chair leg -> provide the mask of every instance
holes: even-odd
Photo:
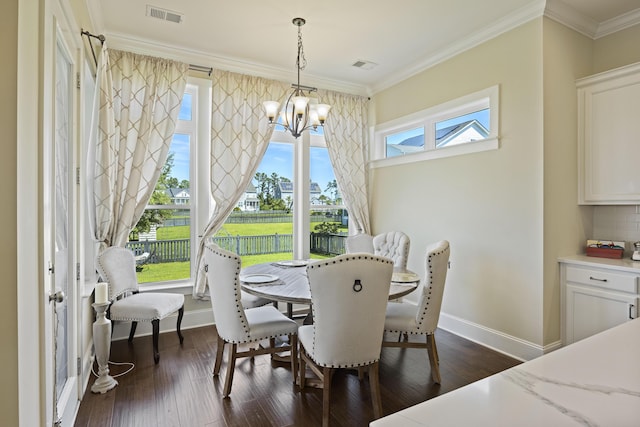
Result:
[[[297,335],[292,333],[289,337],[289,342],[291,347],[290,354],[291,362],[291,366],[293,377],[293,381],[295,385],[298,374],[298,353],[297,346],[298,348],[297,339]]]
[[[439,369],[439,363],[436,343],[434,334],[428,334],[426,337],[427,348],[431,369],[432,374],[432,378],[435,383],[440,384],[441,380]]]
[[[182,345],[184,340],[184,338],[181,332],[181,325],[184,313],[184,306],[183,306],[179,309],[178,313],[177,324],[177,333],[179,337],[180,344]]]
[[[128,340],[129,343],[131,343],[134,337],[137,326],[138,321],[132,321],[131,324],[130,332]],[[113,327],[112,330],[113,332]]]
[[[156,320],[152,320],[152,330],[153,346],[154,360],[155,364],[159,364],[159,352],[158,348],[159,334],[159,319],[154,319]]]
[[[303,354],[304,352],[304,348],[301,343],[299,351],[300,353],[299,361],[300,361],[298,369],[299,381],[299,385],[300,389],[304,389],[306,381],[306,360]]]
[[[213,376],[217,376],[219,373],[222,361],[225,343],[225,341],[219,336],[218,335],[217,347],[216,356],[214,364]]]
[[[328,427],[329,425],[330,408],[331,388],[332,378],[335,371],[333,368],[323,367],[323,412],[322,423],[323,427]]]
[[[379,364],[380,363],[376,362],[369,366],[369,378],[371,393],[374,416],[375,420],[382,417],[382,403],[380,390],[379,375]]]
[[[236,359],[237,345],[238,344],[232,343],[230,349],[228,356],[228,360],[227,369],[224,388],[223,393],[224,398],[228,397],[231,391],[234,372]]]

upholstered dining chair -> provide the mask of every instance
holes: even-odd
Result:
[[[229,344],[227,369],[223,391],[223,397],[228,397],[231,391],[236,361],[239,358],[252,357],[264,354],[272,354],[290,351],[292,373],[294,384],[297,377],[298,358],[297,351],[297,323],[280,312],[274,306],[263,306],[245,309],[242,303],[239,276],[241,268],[241,261],[238,255],[223,249],[214,244],[206,244],[205,249],[205,260],[212,307],[218,336],[217,350],[214,365],[213,375],[217,376],[220,371],[225,344]],[[287,335],[290,344],[282,346],[275,346],[276,338]],[[243,351],[238,351],[238,346],[243,344],[251,345],[258,344],[257,348],[250,347]],[[264,347],[259,343],[264,340],[269,340],[269,347]]]
[[[425,278],[419,290],[418,305],[402,302],[389,302],[387,306],[385,323],[384,328],[386,333],[395,333],[424,336],[427,342],[412,342],[408,340],[392,341],[384,341],[382,347],[426,348],[430,362],[432,379],[436,383],[440,384],[441,380],[439,368],[439,361],[434,333],[438,323],[449,262],[450,246],[448,241],[443,240],[427,247],[426,254]]]
[[[373,236],[365,233],[361,233],[353,235],[347,237],[345,243],[345,247],[346,253],[354,253],[361,252],[374,254],[373,240]]]
[[[380,356],[385,314],[393,268],[393,262],[387,258],[364,253],[353,253],[312,263],[306,267],[310,288],[314,324],[301,326],[298,330],[300,346],[300,385],[303,390],[308,381],[315,386],[321,385],[323,389],[323,426],[328,426],[330,413],[331,381],[335,370],[339,368],[368,368],[374,415],[377,419],[382,416],[382,408],[378,374],[378,364]],[[317,378],[306,379],[306,365],[308,365]]]
[[[158,348],[159,334],[159,321],[174,313],[178,312],[176,329],[181,345],[184,339],[180,329],[184,311],[184,298],[183,294],[165,293],[139,292],[136,270],[135,254],[127,248],[113,246],[106,249],[97,256],[97,265],[99,273],[103,280],[108,283],[110,305],[107,312],[108,317],[113,321],[131,321],[131,327],[128,341],[132,342],[138,322],[151,322],[152,326],[153,355],[155,364],[159,363],[159,352]]]
[[[391,258],[394,262],[394,266],[397,267],[406,268],[407,265],[410,247],[410,239],[406,234],[400,231],[391,231],[375,235],[372,240],[374,252],[375,255]]]

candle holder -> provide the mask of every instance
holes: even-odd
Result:
[[[109,305],[109,301],[102,303],[93,303],[92,306],[96,312],[97,318],[93,325],[93,338],[96,358],[98,365],[98,377],[90,389],[94,393],[99,393],[103,394],[117,386],[118,382],[114,378],[109,375],[109,368],[108,364],[109,360],[111,341],[111,330],[112,326],[110,320],[106,318],[106,311]]]

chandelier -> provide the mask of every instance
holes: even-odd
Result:
[[[315,87],[302,86],[300,83],[300,73],[306,66],[306,60],[304,53],[301,28],[306,22],[304,18],[294,18],[292,22],[298,29],[298,43],[296,64],[297,70],[297,83],[292,85],[293,91],[289,96],[282,110],[280,112],[280,103],[276,101],[267,101],[263,102],[266,113],[270,125],[277,124],[284,126],[285,130],[290,132],[294,138],[298,138],[303,132],[309,129],[317,130],[317,126],[323,126],[325,122],[330,106],[326,104],[319,104],[316,98],[311,97],[310,94],[317,91]],[[280,118],[279,122],[276,118],[279,112]]]

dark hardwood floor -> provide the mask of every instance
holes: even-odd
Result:
[[[117,378],[119,386],[103,395],[90,393],[92,379],[81,403],[75,426],[128,426],[312,426],[321,424],[322,390],[308,388],[301,392],[293,383],[289,364],[272,361],[269,355],[238,361],[230,398],[222,399],[221,395],[226,369],[226,353],[220,377],[212,378],[212,372],[216,346],[215,326],[184,330],[185,341],[181,348],[176,333],[168,333],[160,335],[160,364],[153,364],[151,337],[137,337],[130,346],[126,340],[113,342],[110,359],[115,362],[134,362],[135,368],[132,372]],[[436,335],[441,367],[442,385],[432,383],[426,349],[383,348],[380,366],[380,378],[384,415],[389,414],[450,391],[516,365],[520,362],[442,330],[437,330]],[[356,371],[337,373],[333,379],[331,410],[331,426],[366,426],[373,419],[368,380],[359,381]],[[124,366],[111,366],[111,375],[124,371]]]

